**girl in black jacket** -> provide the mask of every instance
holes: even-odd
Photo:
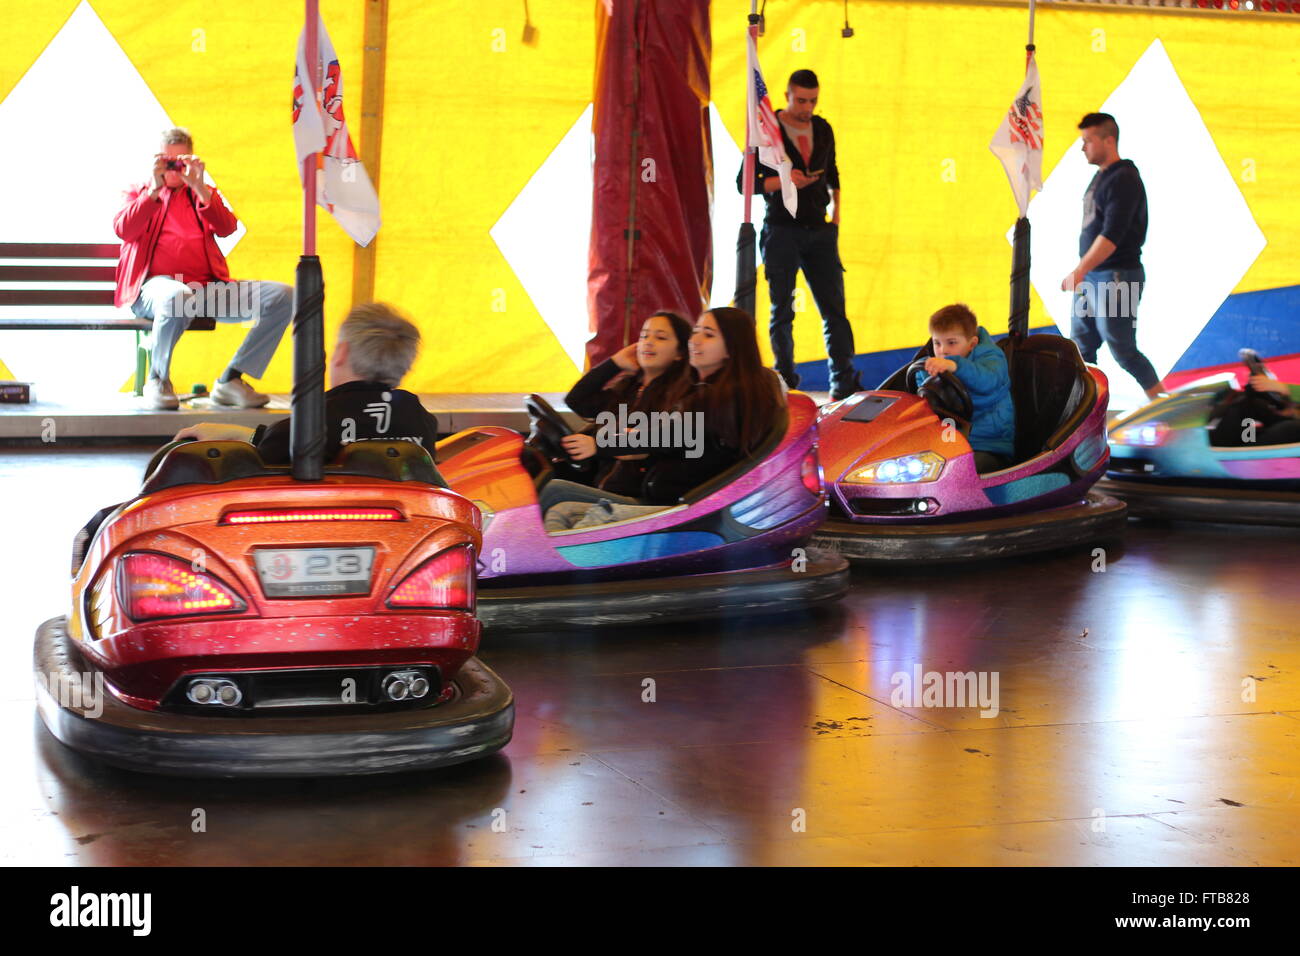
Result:
[[[639,340],[588,371],[574,386],[564,400],[569,409],[592,421],[607,412],[616,418],[637,411],[649,413],[672,410],[693,385],[693,375],[687,359],[687,346],[693,330],[690,323],[675,312],[660,311],[647,318],[640,331]],[[581,500],[587,497],[585,489],[595,488],[615,498],[634,499],[641,494],[647,466],[646,457],[640,454],[616,456],[617,449],[608,449],[611,453],[598,459],[595,478],[591,486],[563,480],[552,481],[543,488],[543,511],[557,501]],[[593,423],[581,432],[594,438],[602,431],[599,423]]]
[[[578,504],[592,504],[604,497],[612,506],[649,506],[651,510],[675,504],[683,494],[749,456],[764,440],[774,426],[784,398],[775,374],[761,365],[753,319],[744,311],[728,307],[708,311],[701,316],[691,336],[688,356],[697,381],[672,410],[702,424],[692,445],[670,444],[645,449],[645,471],[639,495],[622,497],[578,492],[567,482],[552,482],[542,491],[543,512],[562,502],[562,507],[548,518],[548,531],[593,523]],[[566,436],[564,446],[574,460],[608,456],[616,450],[599,443],[589,434]],[[607,506],[606,514],[617,514]]]

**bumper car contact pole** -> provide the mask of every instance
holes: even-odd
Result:
[[[746,146],[744,156],[744,186],[743,191],[744,219],[739,231],[736,250],[736,281],[733,299],[736,307],[754,316],[756,305],[756,251],[755,231],[752,221],[752,208],[756,147],[752,146],[752,134],[750,127],[753,121],[752,111],[746,106]],[[759,34],[760,17],[757,11],[757,0],[751,0],[751,11],[748,17],[748,33],[756,41]],[[752,88],[754,81],[752,76],[747,75],[748,89]],[[748,91],[745,103],[749,103]]]
[[[1027,336],[1029,324],[1030,282],[1030,266],[1031,262],[1030,243],[1031,231],[1028,216],[1020,216],[1015,223],[1013,238],[1013,261],[1010,279],[1010,303],[1008,331],[1012,340],[1018,342]],[[1029,18],[1025,68],[1028,69],[1035,51],[1034,34],[1036,0],[1029,0]]]
[[[1030,280],[1030,223],[1026,217],[1020,217],[1015,224],[1013,242],[1013,261],[1010,279],[1010,306],[1008,330],[1013,340],[1020,341],[1028,334],[1029,320]]]
[[[303,180],[304,188],[303,240],[304,250],[296,269],[293,320],[294,374],[290,427],[292,474],[296,480],[317,481],[322,477],[325,440],[323,313],[324,288],[320,261],[316,253],[316,208],[318,152],[304,159]],[[314,74],[310,79],[310,108],[319,108],[317,94],[320,84],[318,0],[306,0],[305,43],[308,68]]]

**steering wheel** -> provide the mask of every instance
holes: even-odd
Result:
[[[589,474],[593,466],[593,460],[574,461],[562,445],[562,438],[575,433],[562,416],[541,395],[531,394],[524,399],[524,406],[530,417],[530,429],[526,443],[540,452],[548,459],[558,472],[564,472],[571,476],[583,476]]]
[[[142,480],[146,481],[154,472],[168,452],[182,444],[196,440],[192,438],[186,438],[176,441],[169,442],[158,449],[151,458],[146,466]]]
[[[941,418],[953,418],[961,425],[969,426],[973,413],[973,402],[966,387],[955,374],[947,372],[931,376],[918,385],[917,374],[925,370],[926,357],[912,363],[906,371],[906,384],[909,392],[925,399],[935,413]]]
[[[1255,350],[1247,348],[1239,349],[1239,357],[1247,369],[1250,375],[1268,375],[1267,368]],[[1261,392],[1255,389],[1247,382],[1243,390],[1259,397],[1275,409],[1282,410],[1289,408],[1292,403],[1289,398],[1278,393],[1266,391]]]

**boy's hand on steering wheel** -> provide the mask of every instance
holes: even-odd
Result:
[[[574,461],[581,461],[593,457],[596,451],[596,442],[593,436],[586,434],[572,434],[564,437],[561,442],[565,450]]]
[[[924,368],[928,375],[937,375],[946,372],[956,372],[957,366],[954,361],[940,357],[931,357],[926,360]]]
[[[1256,391],[1265,392],[1273,392],[1290,398],[1290,389],[1283,383],[1262,374],[1258,374],[1249,376],[1248,385]]]

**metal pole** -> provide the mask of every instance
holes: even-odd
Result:
[[[748,50],[746,76],[748,81],[746,100],[746,136],[744,158],[744,223],[752,223],[751,209],[756,149],[750,145],[752,138],[751,126],[753,118],[749,103],[753,86],[752,65],[748,63]],[[751,0],[751,12],[748,19],[748,35],[755,44],[758,36],[759,20],[757,12],[757,0]]]
[[[319,15],[318,0],[306,0],[305,33],[305,43],[307,66],[310,76],[303,79],[307,85],[303,95],[308,101],[303,108],[317,109],[316,91],[320,85],[319,53],[318,48]],[[317,153],[304,160],[303,172],[304,188],[303,237],[305,256],[314,256],[316,252],[316,219],[315,215],[317,192]]]
[[[1030,302],[1031,228],[1027,216],[1016,220],[1013,239],[1013,262],[1010,280],[1010,312],[1008,326],[1009,334],[1014,341],[1019,341],[1028,335]],[[1029,17],[1028,40],[1026,47],[1026,71],[1035,52],[1034,29],[1036,0],[1029,0]]]
[[[737,239],[736,281],[733,299],[735,306],[753,315],[756,308],[756,250],[755,231],[752,222],[752,205],[756,157],[756,148],[751,147],[753,114],[750,101],[754,94],[753,64],[749,62],[748,42],[756,43],[759,27],[759,17],[757,11],[757,0],[751,0],[751,12],[748,18],[747,64],[746,73],[747,82],[746,99],[746,134],[743,171],[743,209],[744,217]]]
[[[314,153],[304,161],[304,210],[303,233],[304,251],[296,269],[293,318],[294,374],[290,423],[290,446],[293,478],[304,481],[319,481],[323,475],[325,432],[323,317],[324,286],[320,261],[315,252],[316,158]],[[315,92],[320,84],[318,39],[319,23],[318,0],[306,0],[305,37],[309,89],[304,89],[304,109],[318,109]]]

